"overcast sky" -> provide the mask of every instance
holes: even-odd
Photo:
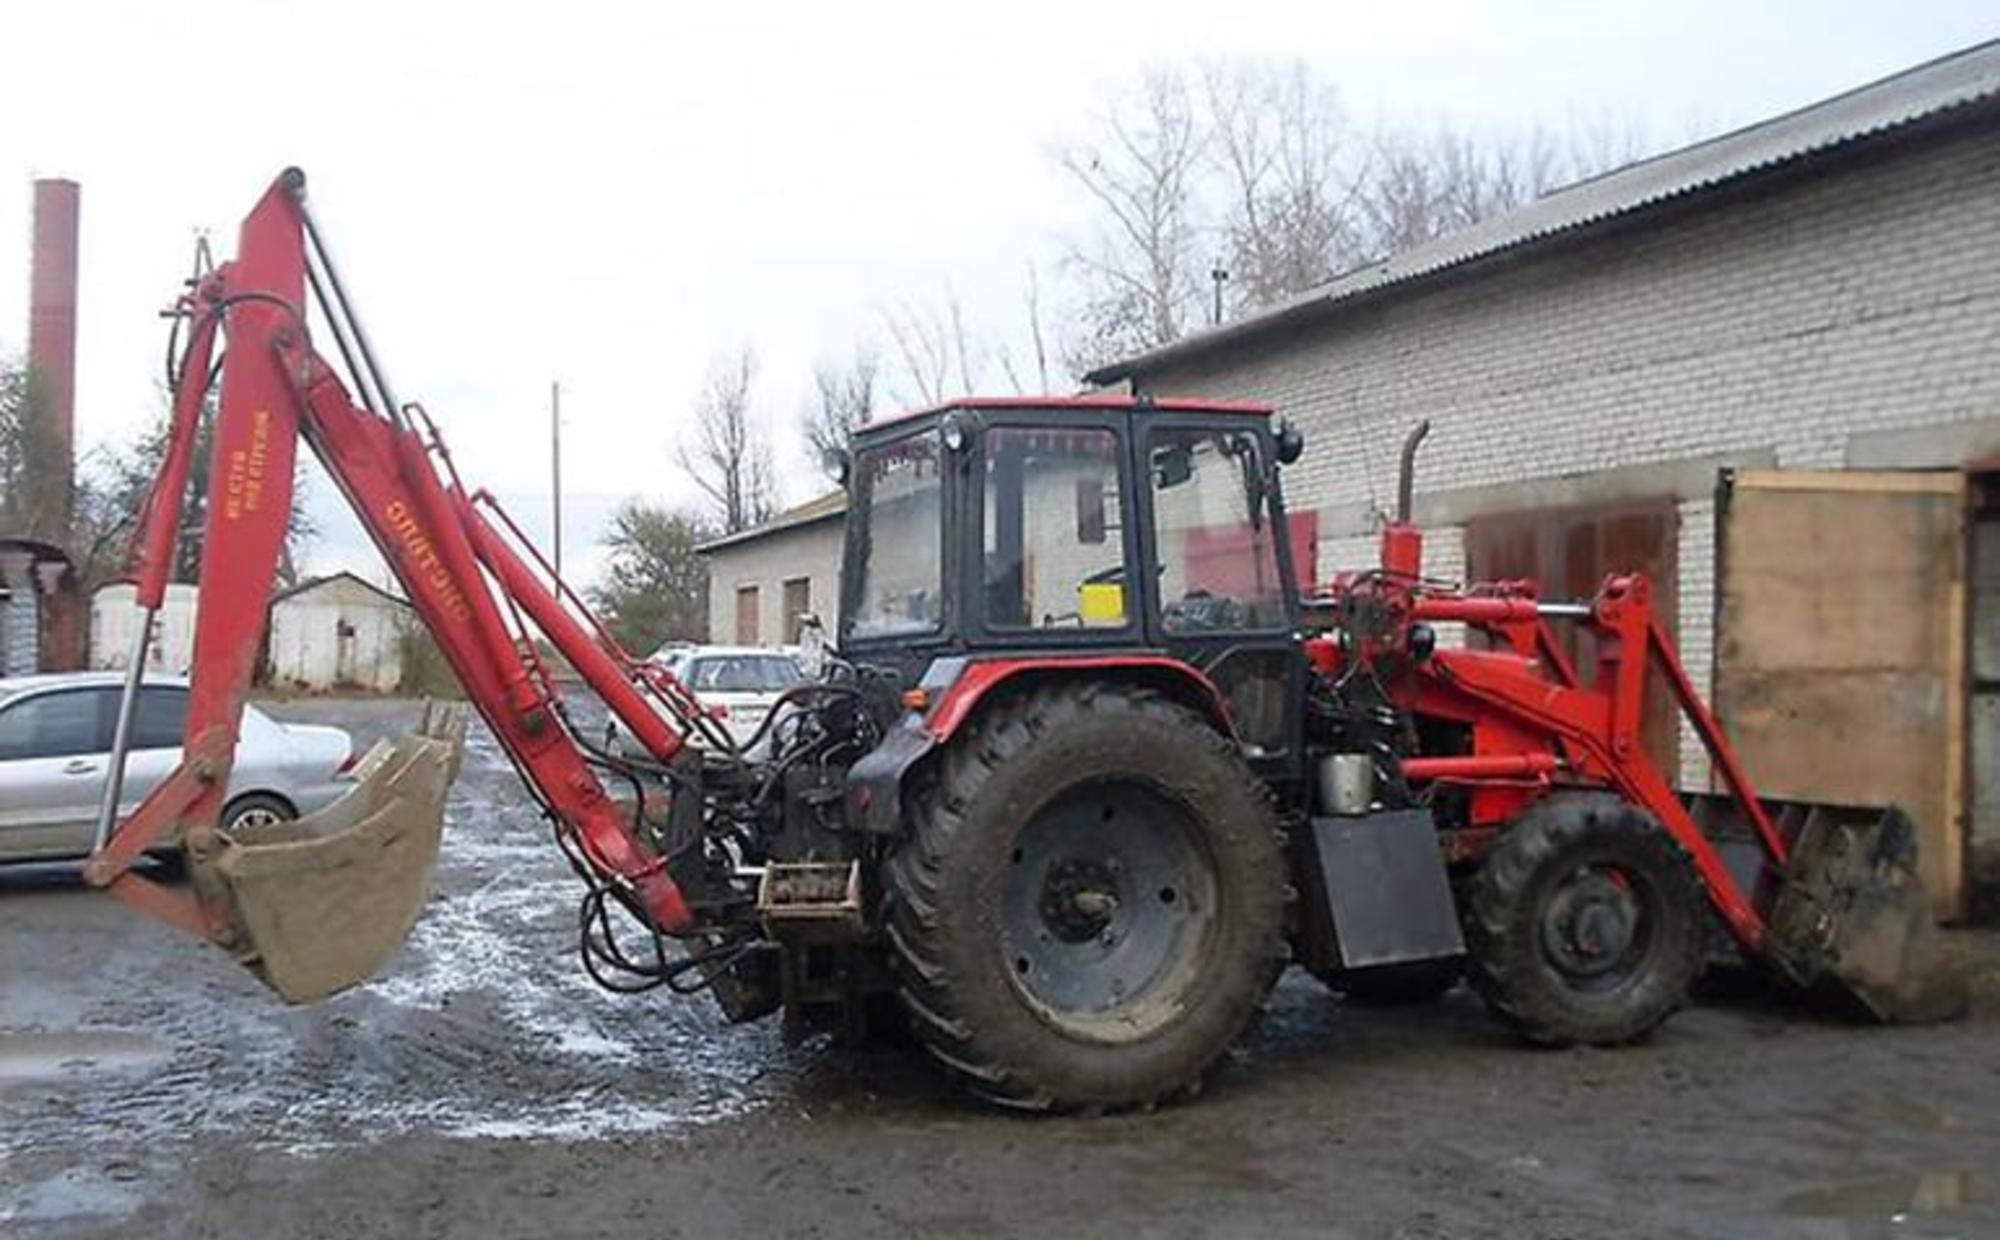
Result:
[[[1303,56],[1336,81],[1357,124],[1449,122],[1475,131],[1611,122],[1673,144],[1798,106],[1998,34],[1991,3],[1585,3],[1226,3],[732,6],[481,3],[97,3],[85,0],[12,0],[0,25],[8,56],[0,93],[0,240],[0,348],[11,356],[25,348],[30,178],[65,175],[83,183],[78,431],[85,446],[126,439],[155,414],[165,305],[203,228],[230,250],[235,223],[279,167],[297,162],[399,394],[433,409],[468,479],[501,492],[538,525],[547,501],[547,387],[563,381],[571,562],[585,561],[605,511],[623,495],[689,499],[669,453],[710,356],[747,340],[760,352],[762,409],[789,433],[817,358],[843,355],[899,299],[936,298],[947,282],[988,332],[1014,331],[1025,264],[1036,260],[1052,282],[1060,232],[1077,226],[1084,207],[1050,164],[1050,143],[1081,131],[1104,92],[1148,64],[1222,55]],[[314,506],[324,531],[311,567],[365,566],[372,558],[323,483]],[[788,499],[808,498],[819,481],[790,454]]]

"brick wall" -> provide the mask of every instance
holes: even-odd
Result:
[[[1321,510],[1322,573],[1373,561],[1371,530],[1393,500],[1397,447],[1410,425],[1427,416],[1434,428],[1417,468],[1418,517],[1434,527],[1427,569],[1447,575],[1463,563],[1461,522],[1469,510],[1527,510],[1561,503],[1564,489],[1600,480],[1592,498],[1669,494],[1680,500],[1678,635],[1692,674],[1706,691],[1713,673],[1714,491],[1717,464],[1733,461],[1832,469],[1883,455],[1884,438],[1909,445],[1895,454],[1898,465],[1955,465],[1980,452],[2000,452],[2000,147],[1990,125],[1870,155],[1822,161],[1753,189],[1729,189],[1538,255],[1517,256],[1430,290],[1390,294],[1264,344],[1241,345],[1144,378],[1141,388],[1157,395],[1271,400],[1305,429],[1308,452],[1287,474],[1288,503]],[[1699,781],[1702,764],[1684,760],[1684,779]]]

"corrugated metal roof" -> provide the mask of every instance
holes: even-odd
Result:
[[[846,492],[837,490],[802,503],[781,513],[764,524],[710,540],[695,547],[698,554],[704,554],[740,543],[842,516],[846,509]]]
[[[1437,273],[1472,260],[1716,187],[1736,179],[2000,95],[2000,39],[1952,54],[1795,111],[1562,188],[1520,208],[1350,272],[1265,311],[1103,367],[1085,376],[1092,383],[1109,383],[1309,317],[1359,295]]]

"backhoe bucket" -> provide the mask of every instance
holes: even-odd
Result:
[[[441,835],[445,799],[460,762],[465,721],[458,711],[427,708],[423,723],[413,734],[377,743],[358,768],[359,786],[323,811],[227,838],[214,857],[194,865],[192,877],[205,894],[220,894],[231,913],[239,958],[288,1002],[306,1004],[370,978],[405,939],[428,898]]]
[[[1963,1013],[1970,999],[1965,964],[1946,949],[1916,870],[1916,840],[1912,822],[1900,808],[1866,809],[1814,805],[1798,807],[1787,872],[1771,905],[1768,920],[1778,965],[1806,990],[1845,996],[1880,1021],[1910,1023],[1950,1019]]]

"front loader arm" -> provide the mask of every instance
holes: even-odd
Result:
[[[296,445],[303,437],[339,486],[488,727],[550,815],[567,852],[658,934],[685,933],[694,920],[680,887],[601,782],[561,715],[559,699],[523,636],[512,631],[488,577],[564,654],[661,765],[675,758],[684,736],[659,716],[635,686],[634,663],[577,618],[465,496],[435,435],[394,404],[305,206],[302,175],[290,170],[271,186],[244,221],[238,257],[203,279],[182,306],[196,321],[176,397],[167,463],[149,498],[137,538],[138,598],[150,612],[163,594],[216,333],[228,333],[208,495],[184,764],[112,833],[115,793],[108,793],[100,846],[85,869],[88,880],[143,909],[249,956],[262,953],[231,883],[243,866],[219,859],[244,843],[219,838],[218,824],[291,507]],[[179,831],[190,861],[191,891],[161,886],[130,869],[139,855],[170,840]],[[304,311],[310,281],[364,401],[359,406],[332,366],[311,348]],[[124,707],[127,720],[145,653],[141,637]],[[125,728],[121,728],[112,771],[123,771]],[[660,694],[672,713],[685,703]]]

